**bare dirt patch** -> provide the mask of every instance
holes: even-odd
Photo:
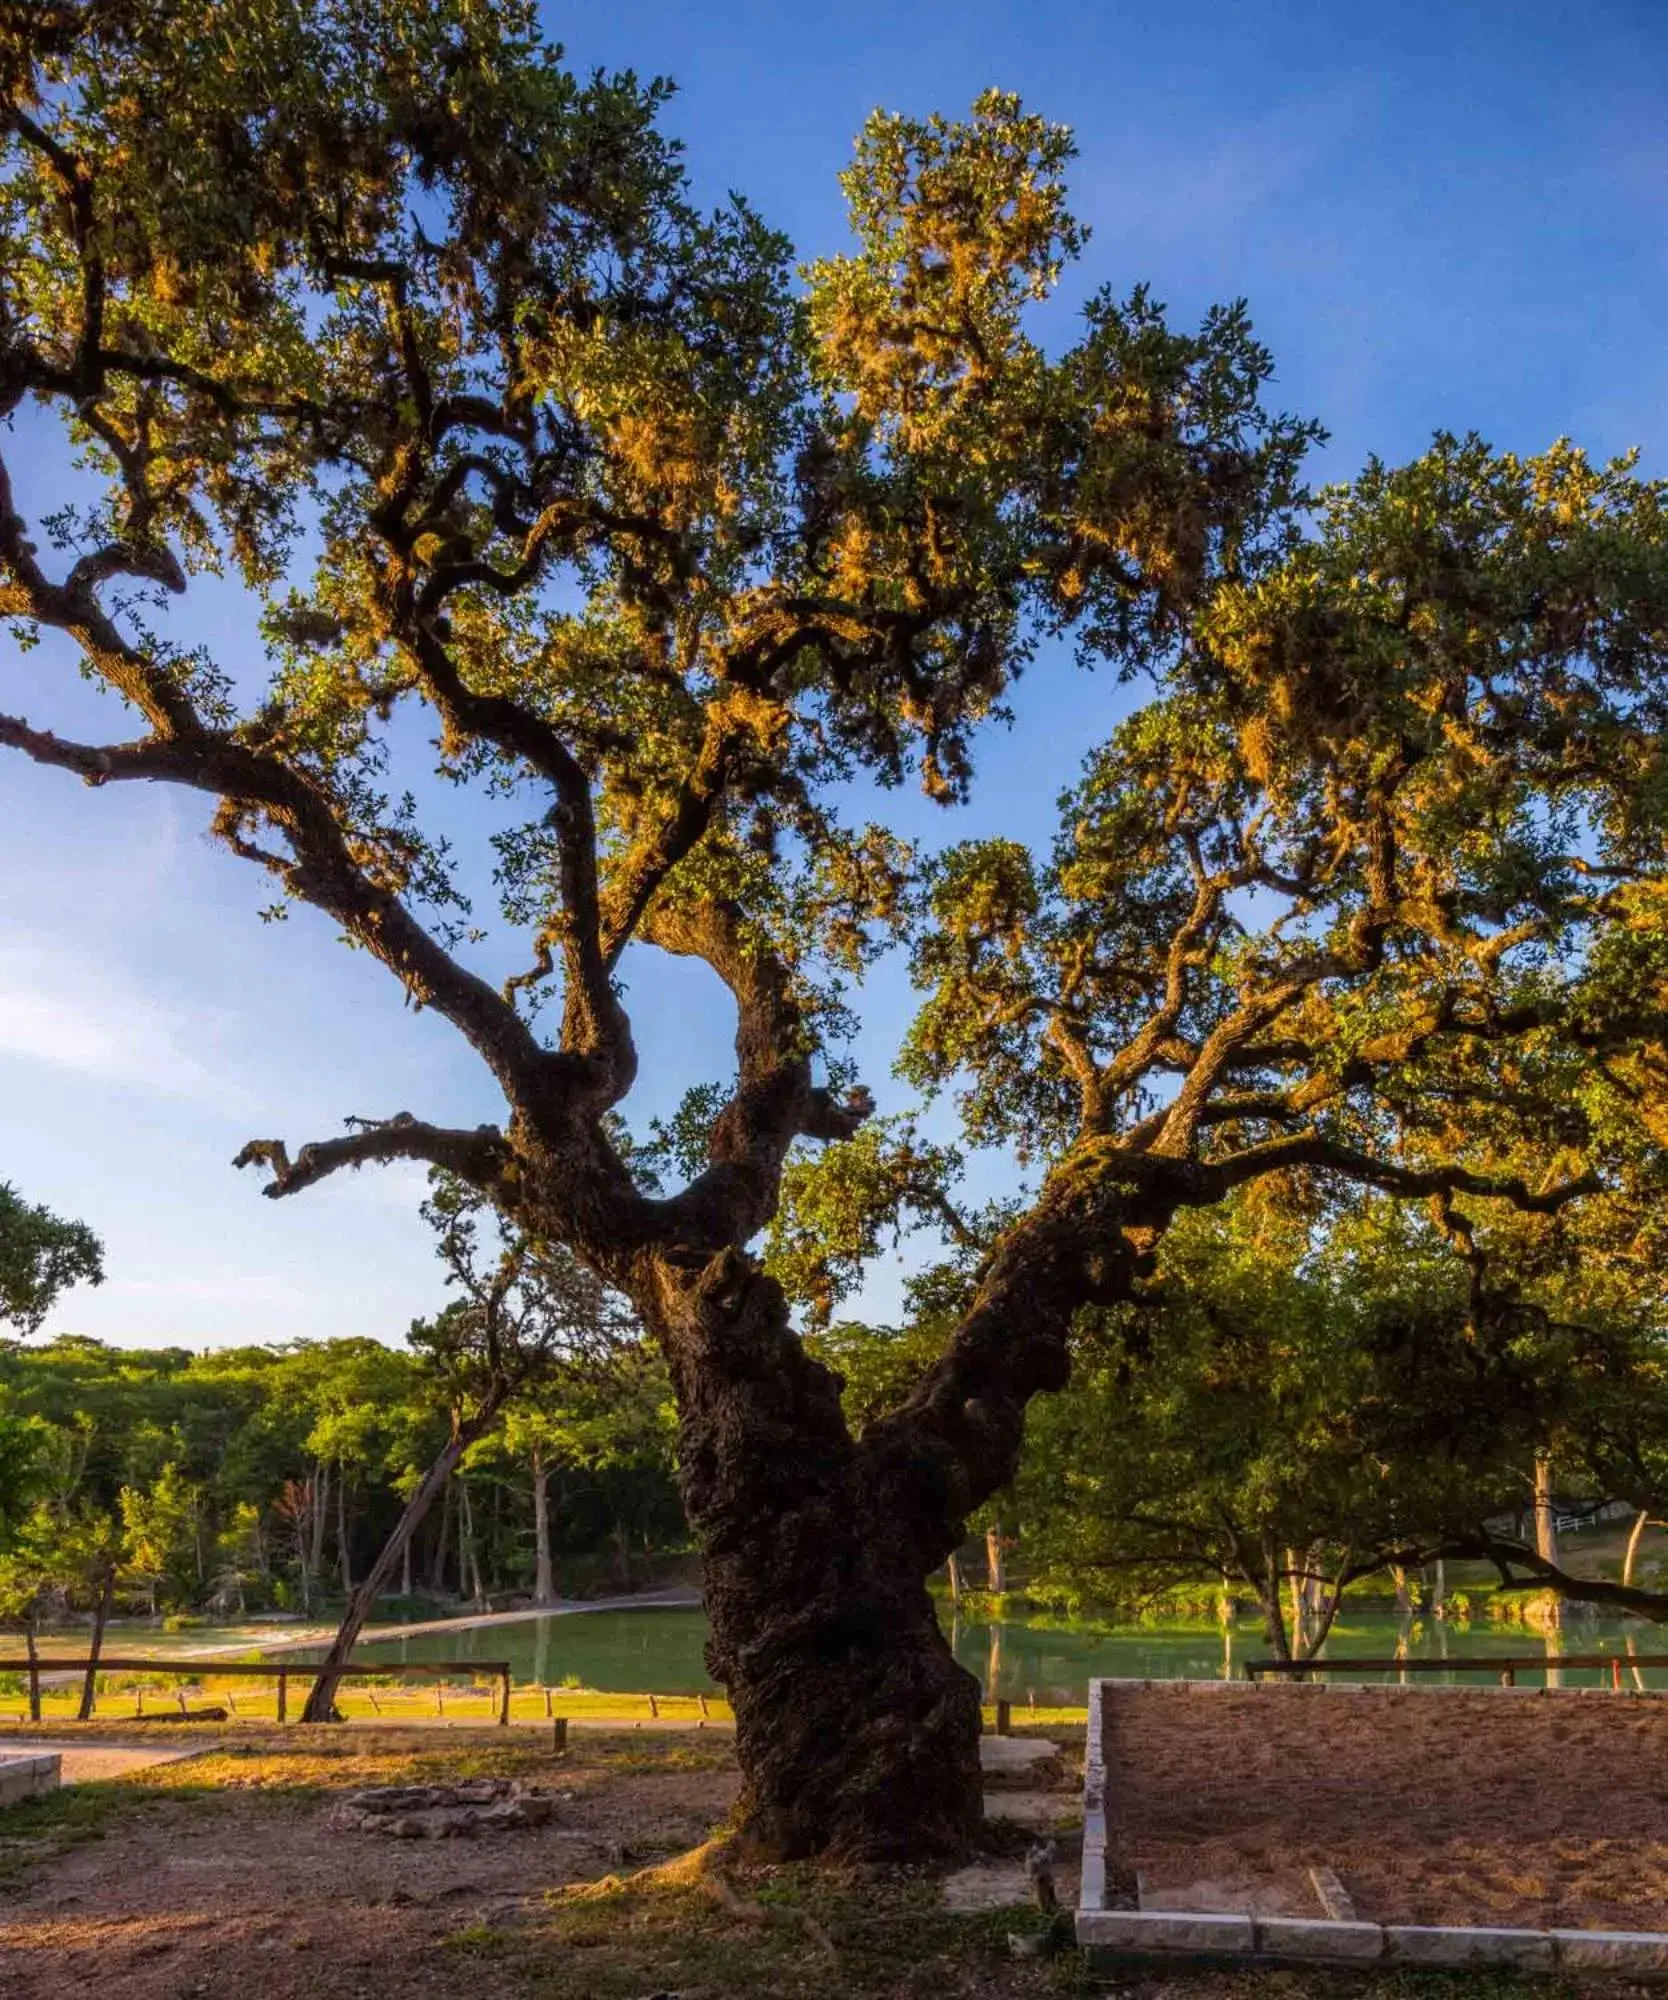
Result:
[[[0,1994],[7,2000],[55,2000],[80,1992],[129,2000],[451,2000],[477,1991],[498,2000],[638,2000],[666,1992],[697,2000],[1039,2000],[1077,1990],[1077,1956],[1068,1949],[1014,1957],[1010,1937],[1036,1946],[1054,1938],[1050,1920],[1033,1908],[954,1914],[943,1907],[940,1869],[765,1866],[704,1842],[726,1816],[737,1788],[731,1739],[718,1732],[582,1734],[558,1757],[545,1734],[487,1730],[346,1729],[234,1732],[196,1760],[73,1787],[0,1813]],[[443,1842],[332,1830],[331,1813],[352,1793],[374,1785],[460,1785],[502,1777],[555,1794],[552,1823]],[[1021,1797],[1058,1771],[1062,1805],[1073,1803],[1075,1755],[1016,1771]],[[1009,1822],[1005,1837],[1020,1855],[1034,1835]]]
[[[0,1991],[10,2000],[53,2000],[75,1991],[120,1994],[126,2000],[257,1994],[264,2000],[456,1999],[462,1957],[539,1919],[549,1890],[602,1877],[702,1841],[727,1811],[736,1786],[727,1747],[693,1749],[665,1738],[597,1738],[559,1758],[531,1746],[378,1742],[358,1733],[352,1742],[236,1748],[75,1792],[71,1846],[52,1846],[60,1824],[48,1811],[0,1816],[0,1840],[24,1841],[38,1824],[43,1853],[0,1902]],[[485,1840],[391,1842],[331,1829],[330,1812],[349,1792],[373,1783],[451,1779],[462,1774],[513,1774],[556,1793],[554,1821]]]
[[[1204,1693],[1157,1687],[1106,1690],[1104,1717],[1110,1867],[1127,1879],[1138,1871],[1150,1906],[1205,1880],[1228,1885],[1268,1908],[1303,1907],[1310,1866],[1336,1869],[1364,1921],[1610,1929],[1668,1929],[1668,1702],[1605,1696],[1512,1696],[1458,1689],[1354,1692],[1300,1688],[1226,1689]]]

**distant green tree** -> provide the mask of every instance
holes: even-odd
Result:
[[[24,1336],[36,1333],[62,1291],[77,1283],[100,1284],[104,1276],[102,1244],[84,1223],[61,1220],[43,1206],[28,1204],[11,1185],[0,1182],[0,1328],[8,1325]]]

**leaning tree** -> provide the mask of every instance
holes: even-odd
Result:
[[[734,1699],[746,1830],[777,1853],[958,1851],[978,1826],[978,1691],[941,1640],[924,1583],[1013,1470],[1027,1400],[1065,1381],[1073,1316],[1135,1287],[1169,1218],[1277,1167],[1349,1176],[1395,1191],[1553,1208],[1601,1183],[1617,1106],[1652,1097],[1665,949],[1661,667],[1668,638],[1668,542],[1660,490],[1562,447],[1527,463],[1454,440],[1305,510],[1300,464],[1314,431],[1263,406],[1269,363],[1238,307],[1179,333],[1145,292],[1089,299],[1071,343],[1045,349],[1029,326],[1082,237],[1063,200],[1070,136],[993,93],[962,123],[875,116],[846,177],[855,247],[795,278],[788,247],[742,200],[699,213],[657,119],[664,86],[567,73],[524,0],[46,0],[3,8],[0,406],[17,430],[0,494],[0,610],[24,640],[48,633],[127,706],[138,733],[90,744],[12,714],[0,741],[101,791],[156,780],[206,794],[221,843],[368,953],[475,1050],[506,1104],[497,1126],[448,1130],[403,1113],[298,1147],[253,1147],[283,1198],[348,1165],[426,1160],[473,1184],[530,1237],[565,1245],[628,1300],[665,1351],[678,1403],[682,1493],[703,1552],[712,1666]],[[925,1000],[903,1066],[922,1087],[960,1089],[970,1137],[1029,1148],[1041,1189],[983,1253],[935,1366],[857,1437],[754,1245],[797,1147],[851,1141],[871,1107],[837,1044],[851,976],[908,928]],[[918,877],[903,843],[842,813],[910,773],[952,805],[971,784],[974,738],[1039,648],[1070,648],[1132,679],[1143,705],[1087,763],[1050,858],[998,840],[952,850]],[[636,1172],[615,1113],[638,1072],[622,967],[654,950],[702,961],[734,1003],[735,1073],[714,1092],[700,1171],[668,1193]],[[416,714],[435,737],[442,776],[494,798],[497,890],[528,941],[525,969],[498,988],[481,975],[438,815],[403,797],[389,757]],[[229,655],[194,640],[171,606],[204,573],[241,582],[253,605]],[[83,467],[76,502],[31,484],[54,415]],[[913,1148],[896,1176],[872,1148],[868,1194],[920,1206]],[[1533,1172],[1493,1163],[1490,1134],[1505,1124]]]

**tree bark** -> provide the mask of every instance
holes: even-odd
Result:
[[[459,1425],[414,1490],[392,1532],[363,1580],[351,1594],[340,1624],[306,1702],[301,1718],[305,1723],[336,1720],[335,1698],[342,1674],[369,1616],[399,1564],[408,1564],[412,1540],[437,1496],[444,1492],[463,1453],[489,1428],[498,1407],[495,1403]]]
[[[401,1550],[401,1596],[408,1601],[413,1596],[413,1551],[415,1538],[414,1533],[406,1535]]]
[[[548,1482],[548,1473],[541,1448],[535,1445],[532,1451],[532,1489],[535,1541],[535,1574],[533,1600],[536,1605],[547,1606],[556,1601],[552,1566]]]
[[[959,1609],[965,1593],[965,1587],[959,1555],[953,1551],[947,1559],[946,1568],[950,1600],[953,1608]]]
[[[961,1855],[976,1841],[983,1811],[978,1752],[980,1701],[978,1682],[954,1662],[925,1583],[963,1539],[963,1519],[919,1514],[924,1489],[941,1493],[930,1456],[887,1438],[885,1449],[866,1450],[852,1439],[841,1414],[838,1379],[797,1340],[776,1283],[739,1255],[717,1259],[688,1289],[665,1287],[661,1333],[678,1401],[680,1476],[685,1508],[702,1547],[709,1668],[732,1700],[743,1786],[736,1822],[744,1843],[779,1859],[819,1854],[868,1859]]]
[[[94,1711],[96,1675],[115,1585],[115,1564],[111,1560],[105,1566],[95,1612],[92,1638],[77,1718],[81,1722],[91,1719]]]

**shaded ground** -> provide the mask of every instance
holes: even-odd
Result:
[[[724,1868],[716,1877],[675,1859],[702,1843],[725,1816],[737,1788],[730,1739],[716,1733],[586,1735],[560,1756],[522,1733],[352,1730],[193,1736],[197,1757],[90,1782],[0,1813],[0,1992],[9,2000],[54,2000],[79,1991],[142,2000],[448,2000],[473,1985],[501,2000],[621,2000],[674,1991],[684,2000],[843,1994],[889,2000],[1056,1993],[1076,1986],[1076,1954],[1023,1965],[1011,1958],[1006,1937],[1042,1923],[1023,1909],[959,1919],[942,1911],[939,1876],[925,1871],[832,1877],[809,1870]],[[331,1831],[328,1812],[346,1791],[368,1784],[489,1774],[513,1774],[557,1795],[553,1825],[469,1841],[405,1841]],[[658,1876],[622,1879],[671,1860]]]
[[[945,1912],[940,1874],[922,1869],[819,1874],[808,1868],[702,1870],[682,1854],[722,1819],[736,1788],[729,1738],[714,1733],[585,1735],[560,1759],[521,1732],[347,1729],[227,1734],[181,1725],[203,1757],[89,1783],[0,1812],[0,1993],[8,2000],[56,2000],[80,1992],[122,2000],[497,2000],[955,2000],[1028,2000],[1100,1990],[1071,1949],[1046,1959],[1015,1959],[1009,1935],[1036,1936],[1044,1920],[1012,1907],[964,1917]],[[511,1774],[558,1794],[554,1826],[491,1839],[425,1843],[330,1832],[330,1806],[360,1784]],[[1533,2000],[1577,1989],[1503,1978],[1429,1983],[1303,1975],[1177,1974],[1119,1983],[1128,2000]],[[992,1813],[1038,1792],[1045,1775],[1034,1765],[992,1785]],[[1075,1743],[1057,1761],[1061,1785],[1076,1787]],[[1021,1847],[1029,1835],[1012,1826],[994,1844]]]
[[[1668,1929],[1668,1702],[1606,1695],[1507,1695],[1460,1689],[1356,1692],[1286,1687],[1202,1692],[1156,1687],[1106,1691],[1109,1862],[1126,1882],[1139,1871],[1146,1905],[1200,1901],[1188,1890],[1208,1881],[1221,1893],[1215,1904],[1318,1915],[1306,1877],[1311,1865],[1334,1868],[1362,1918],[1370,1921],[1625,1929]]]

